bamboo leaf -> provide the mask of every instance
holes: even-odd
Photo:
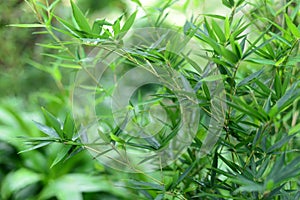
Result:
[[[91,29],[87,20],[83,13],[81,11],[75,3],[71,0],[70,1],[71,5],[73,14],[73,16],[77,24],[81,31],[84,31],[88,33],[91,33]]]
[[[288,15],[286,13],[285,15],[285,19],[288,27],[291,32],[295,37],[299,39],[300,37],[300,32],[299,30]]]
[[[71,148],[73,146],[69,145],[63,145],[59,152],[58,153],[56,157],[52,163],[50,167],[51,168],[55,166],[57,164],[64,158],[65,158],[67,154]]]
[[[50,124],[58,134],[61,138],[65,138],[64,137],[62,129],[62,125],[58,119],[49,112],[46,109],[42,108],[42,112],[43,112],[45,118]]]
[[[128,30],[129,32],[129,30],[132,26],[135,20],[137,13],[137,11],[135,11],[135,12],[131,14],[124,24],[120,31],[120,33],[123,35],[120,37],[124,37],[124,35],[125,35]]]
[[[59,136],[56,131],[52,128],[42,124],[38,122],[35,122],[34,120],[34,122],[39,130],[46,134],[50,137],[59,138]]]

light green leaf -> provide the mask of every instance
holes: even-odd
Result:
[[[43,190],[40,197],[42,199],[48,199],[52,197],[56,197],[60,200],[78,199],[82,200],[83,198],[81,193],[86,192],[84,193],[91,192],[97,192],[101,191],[105,192],[112,193],[118,197],[126,198],[124,197],[130,198],[130,194],[126,190],[121,187],[116,188],[114,184],[119,184],[116,182],[108,181],[108,177],[100,176],[90,176],[86,174],[81,174],[68,174],[58,178],[54,181],[49,183]]]
[[[286,14],[285,13],[285,17],[287,25],[290,31],[295,37],[299,39],[300,37],[300,32],[299,30],[288,15]]]
[[[125,142],[124,140],[115,135],[111,133],[110,135],[111,139],[122,144],[126,143]]]
[[[9,24],[11,25],[7,25],[9,26],[23,28],[43,28],[46,26],[42,24]]]
[[[135,11],[135,12],[131,14],[124,24],[120,32],[124,34],[131,28],[135,20],[137,13],[137,11]]]
[[[72,8],[73,16],[77,24],[80,29],[81,30],[86,32],[89,33],[91,32],[91,29],[88,22],[86,18],[79,8],[77,6],[72,0],[70,0]]]
[[[114,35],[115,37],[119,34],[120,30],[120,19],[119,19],[115,21],[112,27],[114,32]]]
[[[299,122],[296,126],[292,127],[291,128],[288,133],[288,135],[292,135],[300,132],[300,124]]]
[[[58,21],[70,32],[59,31],[62,32],[66,34],[71,34],[73,36],[79,38],[84,36],[73,26],[63,19],[59,17],[55,16],[55,17],[57,20]]]

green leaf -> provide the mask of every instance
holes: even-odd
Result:
[[[110,136],[112,140],[120,143],[123,144],[125,143],[125,141],[116,135],[111,133]]]
[[[237,55],[232,52],[232,51],[227,49],[223,47],[221,47],[221,55],[226,59],[233,64],[237,63],[239,59]]]
[[[59,17],[55,16],[55,17],[57,20],[58,21],[70,32],[63,32],[66,34],[72,33],[70,34],[77,38],[84,37],[83,34],[82,34],[73,26],[66,21]]]
[[[229,18],[227,16],[224,21],[224,29],[225,41],[229,39],[231,33],[230,26]]]
[[[288,107],[292,105],[295,100],[300,98],[300,90],[299,85],[298,87],[300,81],[296,81],[292,86],[276,103],[271,109],[269,113],[269,116],[272,117],[276,115],[277,113],[282,111]]]
[[[11,172],[8,174],[6,176],[2,181],[1,194],[2,199],[12,199],[11,196],[11,195],[28,186],[32,184],[36,183],[41,180],[42,176],[38,174],[25,168],[21,168],[16,171]]]
[[[51,197],[55,197],[61,200],[70,200],[68,199],[77,200],[82,200],[83,198],[82,193],[95,192],[101,192],[99,191],[110,193],[115,195],[118,200],[118,198],[123,199],[128,198],[132,198],[131,194],[126,190],[119,186],[117,190],[114,182],[108,181],[110,177],[100,176],[91,176],[87,174],[71,173],[62,176],[50,182],[43,189],[40,196],[40,199],[50,199]],[[76,188],[76,190],[73,189]]]
[[[207,82],[203,82],[202,87],[205,95],[208,100],[212,99],[211,98],[210,92],[208,87],[206,83]]]
[[[291,135],[296,134],[300,132],[300,123],[299,123],[295,126],[290,128],[289,133],[288,131],[288,135]]]
[[[221,43],[225,43],[226,42],[226,38],[222,30],[218,24],[213,20],[212,21],[212,28],[216,34],[219,39],[219,40]]]
[[[61,138],[64,138],[63,132],[61,128],[62,128],[62,126],[58,119],[46,110],[47,109],[42,108],[42,112],[43,112],[45,118],[58,134]]]
[[[274,65],[277,63],[273,60],[261,58],[251,58],[246,60],[244,61],[246,61],[258,64],[265,65]]]
[[[125,35],[128,30],[129,32],[129,30],[132,26],[135,20],[137,13],[137,11],[135,11],[135,12],[131,14],[124,24],[120,31],[120,33],[123,35],[120,37],[124,37],[124,35]]]
[[[224,5],[229,8],[231,8],[235,5],[234,4],[233,0],[222,0],[223,5]],[[232,4],[232,2],[233,2],[233,3]]]
[[[285,19],[288,27],[290,31],[295,37],[299,39],[300,37],[300,32],[298,28],[296,26],[292,21],[290,17],[285,13]]]
[[[120,19],[116,20],[112,27],[113,29],[115,38],[116,38],[120,31]]]
[[[278,149],[282,147],[284,145],[290,141],[290,139],[294,137],[296,135],[287,135],[285,136],[280,140],[273,145],[268,149],[267,148],[267,153],[269,153],[273,152],[273,151]]]
[[[36,122],[34,121],[35,124],[39,130],[46,134],[50,137],[59,138],[59,136],[56,131],[52,128],[42,124],[38,122]]]
[[[18,153],[23,153],[31,151],[39,148],[43,147],[52,143],[52,141],[47,141],[43,142],[40,142],[40,143],[29,148],[21,151]]]
[[[254,108],[250,105],[245,102],[241,99],[237,97],[234,96],[232,97],[235,103],[228,101],[227,102],[228,105],[238,110],[243,114],[245,114],[252,118],[257,119],[261,121],[267,121],[268,119],[267,114],[262,110],[258,110]]]
[[[92,33],[96,35],[99,35],[101,32],[104,25],[110,26],[113,25],[105,20],[107,19],[98,19],[94,21],[92,28]]]
[[[184,172],[180,175],[176,182],[175,186],[176,186],[185,179],[185,178],[191,171],[195,166],[196,162],[195,160]]]
[[[80,29],[80,30],[84,31],[88,33],[91,33],[91,29],[88,22],[86,18],[79,8],[77,6],[72,0],[70,0],[71,5],[73,14],[73,16],[77,24]]]
[[[181,54],[192,67],[200,74],[202,73],[202,70],[198,64],[193,60],[186,55],[182,54]]]
[[[214,32],[212,30],[206,18],[204,18],[204,24],[209,36],[210,36],[210,37],[215,43],[217,40],[217,39]]]
[[[282,95],[282,84],[279,76],[277,73],[275,74],[274,87],[277,98],[280,98]]]
[[[130,0],[133,2],[137,4],[141,7],[142,7],[142,5],[140,1],[138,0]]]
[[[234,191],[235,194],[239,192],[256,192],[254,191],[262,192],[264,190],[264,186],[261,184],[255,182],[244,177],[240,175],[239,174],[238,179],[234,180],[232,181],[234,182],[236,182],[242,185],[238,188],[238,189]]]
[[[205,42],[213,48],[213,50],[217,52],[217,54],[222,55],[221,48],[221,46],[214,40],[210,37],[209,37],[202,33],[196,33],[195,36],[201,40]]]
[[[74,134],[75,128],[75,124],[73,119],[70,114],[67,114],[67,115],[64,122],[63,129],[64,134],[65,138],[69,139],[73,139],[72,138]]]
[[[67,154],[71,148],[73,146],[69,145],[63,145],[61,149],[60,148],[59,152],[52,163],[50,167],[51,168],[57,164],[64,158],[65,158]]]
[[[250,75],[244,79],[240,82],[238,83],[237,87],[240,87],[246,85],[251,81],[254,79],[259,77],[264,71],[264,69],[262,69]]]

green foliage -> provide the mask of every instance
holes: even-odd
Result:
[[[41,199],[48,199],[54,196],[59,199],[83,199],[83,192],[106,192],[120,199],[250,199],[300,199],[299,187],[300,175],[299,134],[300,130],[299,115],[300,95],[299,40],[300,36],[299,21],[299,11],[300,5],[298,1],[264,1],[222,0],[223,5],[229,12],[224,15],[209,14],[187,20],[182,28],[174,28],[195,39],[205,48],[198,61],[186,55],[180,56],[168,51],[169,46],[178,48],[181,44],[164,43],[167,39],[162,36],[148,48],[137,49],[124,55],[118,62],[124,62],[130,66],[147,62],[149,68],[153,69],[153,63],[159,63],[175,70],[187,79],[196,94],[198,108],[210,118],[214,118],[212,102],[213,92],[209,90],[209,84],[220,80],[224,85],[226,97],[220,101],[227,104],[220,136],[210,152],[204,156],[199,156],[203,146],[207,145],[203,139],[203,135],[209,128],[206,118],[201,118],[192,143],[176,161],[157,172],[148,173],[142,172],[130,175],[105,168],[104,176],[93,175],[86,171],[74,172],[71,168],[76,165],[77,153],[85,149],[93,150],[96,158],[116,149],[125,149],[129,146],[148,151],[158,152],[166,147],[180,130],[179,104],[173,92],[164,87],[159,87],[152,99],[144,100],[138,93],[136,101],[138,109],[142,110],[150,103],[159,102],[165,110],[170,120],[156,137],[139,140],[122,133],[122,127],[130,124],[126,119],[119,125],[115,125],[108,113],[107,132],[99,130],[99,136],[112,148],[100,153],[91,145],[86,145],[83,140],[84,125],[76,125],[70,114],[66,114],[63,121],[43,108],[45,124],[36,122],[36,126],[45,135],[25,138],[30,147],[26,149],[18,149],[24,156],[28,153],[39,154],[36,158],[48,164],[34,171],[25,166],[6,175],[0,189],[3,200],[18,195],[20,190],[39,182],[44,184],[35,195]],[[32,1],[29,3],[39,20],[38,24],[14,24],[19,27],[43,27],[54,41],[42,46],[53,51],[44,55],[54,60],[55,73],[60,74],[61,68],[65,66],[71,70],[83,69],[89,47],[106,46],[120,47],[125,34],[140,20],[138,17],[139,9],[126,17],[122,15],[112,23],[105,19],[95,20],[93,26],[77,5],[71,0],[72,20],[62,18],[55,14],[55,5]],[[159,10],[154,24],[156,28],[165,26],[167,18],[166,10],[177,1],[168,1]],[[113,84],[108,89],[99,85],[99,102],[107,95],[111,95]],[[219,74],[206,76],[206,71],[214,64]],[[133,115],[134,122],[142,127],[143,117]],[[49,153],[53,158],[50,163],[43,154],[43,150]],[[161,99],[172,102],[172,107],[166,106]],[[20,125],[30,129],[21,119],[17,118]],[[154,18],[150,12],[145,12],[150,21]],[[54,145],[57,152],[51,154],[50,149]],[[277,3],[283,3],[282,9],[277,9]],[[13,179],[24,179],[16,185]],[[187,90],[182,96],[191,98]],[[109,66],[115,71],[116,63]],[[118,183],[122,186],[112,190]],[[155,48],[164,44],[164,49]],[[166,130],[170,130],[171,134],[165,135]],[[54,18],[60,24],[53,24]],[[141,7],[140,1],[134,1]],[[201,58],[206,61],[200,64]],[[90,164],[91,159],[85,158]],[[42,151],[35,151],[42,147]]]

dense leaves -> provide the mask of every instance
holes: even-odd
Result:
[[[206,14],[196,18],[188,19],[182,28],[175,27],[182,33],[198,42],[204,47],[204,52],[196,58],[191,58],[189,53],[180,55],[168,51],[171,45],[176,49],[180,44],[169,44],[165,35],[160,36],[149,48],[142,46],[127,52],[118,62],[123,62],[131,66],[146,63],[150,70],[154,69],[153,62],[173,69],[186,79],[196,95],[198,108],[205,117],[201,118],[192,143],[176,161],[161,168],[158,172],[147,173],[140,171],[127,177],[123,173],[121,182],[116,180],[117,175],[108,175],[116,184],[102,177],[94,176],[85,176],[76,173],[66,174],[45,185],[39,197],[44,200],[55,196],[59,199],[82,199],[82,192],[108,192],[120,198],[136,197],[142,199],[299,199],[300,168],[299,117],[300,95],[299,40],[300,36],[299,21],[299,11],[300,5],[298,1],[265,1],[221,0],[227,12],[223,15]],[[121,128],[129,124],[127,118],[120,125],[109,121],[105,123],[108,131],[99,130],[98,134],[109,148],[102,152],[96,151],[92,145],[86,145],[84,139],[85,130],[83,125],[75,124],[70,114],[65,114],[65,120],[59,119],[45,109],[42,110],[47,124],[36,122],[37,128],[44,133],[44,137],[25,139],[31,146],[22,152],[56,144],[57,152],[49,166],[55,168],[58,164],[63,168],[65,163],[83,149],[95,150],[95,158],[108,154],[113,150],[131,147],[141,150],[157,152],[167,147],[180,131],[180,102],[176,100],[176,94],[164,87],[159,87],[151,99],[144,100],[141,92],[137,94],[136,105],[129,105],[142,111],[149,104],[154,102],[161,105],[170,120],[164,124],[164,128],[154,137],[139,139],[125,135]],[[58,50],[46,55],[52,58],[57,75],[63,66],[75,70],[82,69],[87,58],[86,54],[90,46],[101,47],[107,45],[117,48],[122,47],[125,35],[139,20],[139,10],[121,16],[111,23],[105,19],[95,20],[93,26],[77,5],[71,0],[72,17],[71,21],[55,15],[55,4],[46,5],[34,1],[29,4],[33,7],[39,23],[31,24],[13,24],[18,27],[42,27],[53,39],[53,43],[41,45],[45,48]],[[224,123],[218,125],[222,128],[217,134],[216,142],[205,156],[200,153],[206,140],[202,138],[210,130],[209,119],[214,119],[214,105],[212,100],[215,95],[209,87],[218,81],[224,85],[225,95],[224,99],[219,100],[227,106],[223,116]],[[39,174],[22,168],[7,175],[1,189],[2,198],[7,199],[15,192],[29,185],[37,183],[44,178]],[[156,28],[168,26],[166,9],[177,2],[169,0],[158,9],[159,15],[147,13],[145,17],[154,18]],[[104,101],[104,95],[112,95],[113,85],[107,88],[99,85],[98,102]],[[132,120],[141,127],[147,117],[134,115]],[[13,178],[24,175],[24,182],[13,185]],[[210,66],[216,66],[217,74],[207,74]],[[187,98],[192,97],[188,90],[179,94]],[[74,192],[67,186],[72,183],[78,189]],[[172,102],[172,106],[167,106],[161,99]],[[284,8],[278,9],[278,2],[284,3]],[[61,24],[52,25],[54,18]],[[111,67],[114,71],[117,65],[113,62]],[[53,192],[67,187],[58,194]],[[139,1],[133,1],[144,9]],[[151,160],[148,156],[143,162]]]

